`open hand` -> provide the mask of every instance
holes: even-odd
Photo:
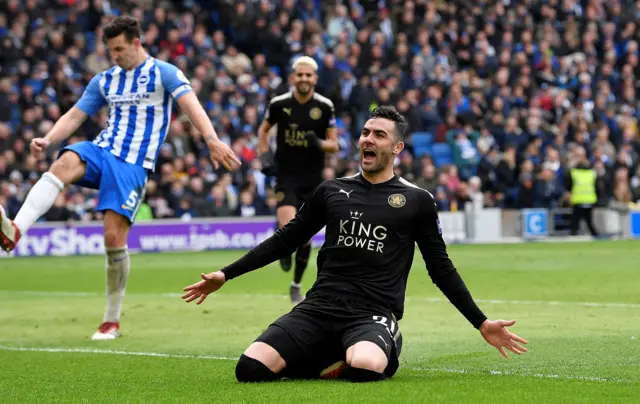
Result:
[[[503,356],[508,359],[508,356],[504,350],[504,348],[518,355],[527,351],[527,349],[518,343],[528,344],[526,340],[510,332],[506,328],[515,324],[516,320],[505,321],[507,320],[485,320],[479,330],[486,341],[497,349],[501,354]]]
[[[216,140],[207,142],[208,147],[210,151],[210,156],[213,163],[215,169],[218,169],[220,162],[227,170],[232,171],[234,166],[241,167],[241,162],[235,154],[230,147],[220,140],[216,138]]]
[[[202,280],[184,288],[185,293],[182,297],[188,303],[199,298],[196,304],[199,305],[204,301],[209,294],[214,292],[221,288],[226,282],[226,278],[223,272],[218,271],[216,272],[212,272],[208,274],[201,273]]]

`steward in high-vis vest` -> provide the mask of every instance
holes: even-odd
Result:
[[[567,188],[570,192],[570,198],[573,209],[570,224],[571,235],[577,235],[580,222],[584,218],[591,233],[594,237],[598,235],[592,223],[592,215],[593,207],[597,201],[596,183],[597,177],[596,171],[592,169],[587,159],[583,158],[575,167],[570,170],[567,180]]]

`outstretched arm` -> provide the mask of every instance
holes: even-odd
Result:
[[[81,110],[78,106],[74,106],[61,117],[54,125],[51,130],[47,133],[43,139],[47,141],[47,145],[60,142],[66,139],[70,136],[85,122],[89,115]]]
[[[238,260],[219,271],[208,274],[201,274],[202,280],[185,288],[186,293],[181,297],[188,302],[199,298],[198,304],[202,303],[209,294],[219,289],[227,281],[267,265],[292,252],[318,232],[325,224],[324,185],[320,185],[312,193],[293,220],[282,228],[277,230],[275,234],[252,249]]]
[[[42,138],[36,138],[32,140],[30,147],[32,154],[39,158],[41,154],[49,145],[58,143],[65,140],[75,132],[85,122],[87,118],[96,114],[106,103],[106,101],[100,89],[100,82],[102,74],[95,75],[87,86],[78,102],[57,121],[49,132]]]
[[[526,340],[508,331],[504,328],[513,325],[516,321],[489,320],[475,302],[465,284],[448,256],[440,225],[436,207],[432,197],[425,198],[424,208],[420,220],[416,221],[416,241],[426,264],[429,275],[434,283],[469,322],[480,331],[484,339],[498,350],[506,358],[505,348],[517,354],[527,351],[518,342],[526,344]]]
[[[282,228],[277,230],[272,236],[251,250],[241,258],[221,270],[225,275],[225,279],[229,280],[251,271],[265,266],[284,256],[291,254],[301,245],[312,238],[325,224],[323,188],[321,184],[314,192],[307,202],[290,222]]]
[[[177,101],[182,111],[187,115],[194,126],[202,135],[207,142],[217,142],[219,139],[207,114],[193,91],[189,91],[180,97]]]
[[[241,165],[240,161],[229,147],[219,139],[208,116],[204,110],[192,88],[191,84],[182,71],[175,66],[168,63],[163,62],[158,64],[161,75],[162,85],[189,118],[194,126],[202,135],[210,152],[210,156],[216,169],[220,163],[231,172],[234,165]]]
[[[240,166],[241,162],[229,147],[219,139],[209,118],[193,91],[187,92],[178,99],[178,103],[182,109],[189,118],[195,127],[202,135],[210,151],[210,155],[216,169],[219,161],[227,170],[231,171],[235,165]]]
[[[429,274],[433,282],[473,326],[478,329],[487,318],[474,301],[464,282],[451,261],[446,250],[446,245],[442,237],[441,230],[435,204],[433,201],[425,201],[421,217],[416,223],[416,241],[423,257]]]

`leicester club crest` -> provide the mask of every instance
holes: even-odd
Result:
[[[390,196],[389,195],[388,201],[389,205],[395,208],[399,208],[405,205],[406,201],[406,198],[401,194],[394,194]]]
[[[315,107],[310,110],[310,116],[313,120],[317,120],[321,118],[322,114],[321,108]]]

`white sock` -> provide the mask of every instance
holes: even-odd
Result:
[[[298,288],[302,287],[301,286],[301,283],[297,283],[293,281],[291,282],[291,286]]]
[[[125,293],[126,285],[130,271],[130,261],[127,246],[120,248],[106,248],[106,281],[107,305],[103,322],[120,322],[121,306]]]
[[[22,235],[25,235],[30,227],[43,215],[50,209],[60,192],[64,190],[64,183],[50,172],[46,172],[42,176],[29,192],[25,201],[18,213],[14,222]]]

